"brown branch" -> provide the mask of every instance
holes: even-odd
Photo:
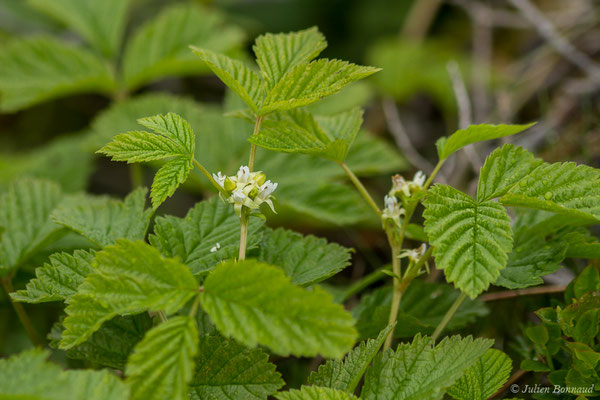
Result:
[[[478,300],[485,301],[491,301],[507,299],[522,296],[543,294],[560,293],[566,291],[566,285],[553,285],[549,286],[536,287],[525,289],[520,289],[490,293],[480,296]]]

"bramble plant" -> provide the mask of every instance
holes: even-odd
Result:
[[[131,164],[141,163],[158,166],[150,191],[151,208],[145,208],[147,189],[138,187],[122,200],[65,191],[45,178],[16,179],[0,197],[0,275],[36,348],[0,361],[0,398],[63,399],[266,399],[270,396],[283,400],[420,400],[429,399],[486,400],[509,380],[513,362],[491,339],[443,335],[447,330],[461,328],[487,311],[477,298],[494,285],[518,289],[543,283],[541,277],[559,269],[566,258],[599,259],[600,245],[587,229],[600,221],[600,170],[572,163],[547,163],[522,148],[507,143],[492,152],[481,167],[475,198],[449,185],[433,183],[445,162],[466,145],[520,134],[533,125],[471,125],[437,141],[438,163],[428,176],[419,170],[412,178],[393,174],[385,199],[372,196],[355,171],[372,168],[365,159],[378,157],[377,141],[362,137],[363,111],[356,106],[331,115],[321,115],[309,106],[376,72],[378,68],[318,57],[327,43],[316,27],[298,32],[262,35],[254,41],[255,66],[208,48],[189,48],[241,101],[229,98],[228,116],[216,116],[217,123],[252,124],[246,140],[233,140],[228,148],[210,148],[203,136],[213,134],[206,125],[195,126],[197,111],[184,102],[172,101],[173,109],[139,118],[137,131],[129,117],[151,107],[142,107],[138,98],[107,113],[89,143],[104,140],[97,153]],[[388,240],[392,262],[350,286],[337,290],[324,282],[350,265],[352,250],[320,238],[266,225],[280,208],[279,195],[302,210],[306,198],[293,202],[311,176],[299,177],[303,165],[275,153],[309,154],[330,177],[346,176],[371,211]],[[567,292],[566,303],[538,311],[542,322],[525,330],[535,345],[535,359],[523,363],[523,368],[549,374],[551,383],[580,388],[598,383],[600,368],[598,270],[590,265]],[[46,359],[50,356],[22,308],[21,303],[64,302],[64,315],[48,335],[49,346],[99,369],[63,370]],[[120,96],[161,74],[159,66],[142,67],[135,48],[147,37],[160,34],[159,26],[149,26],[127,47]],[[219,195],[196,204],[185,217],[153,216],[157,209],[183,185],[196,185]],[[326,357],[297,390],[288,388],[269,356]],[[66,234],[82,238],[70,251],[52,252],[25,288],[14,291],[10,280],[20,266]],[[324,197],[307,184],[313,204],[330,203],[313,216],[333,221],[340,196]],[[90,26],[76,25],[108,57],[116,52],[118,36],[107,42]],[[49,94],[30,91],[4,101],[5,110],[19,107]],[[343,301],[385,279],[391,282],[369,293],[349,312]],[[432,261],[453,287],[417,279],[432,273]],[[216,169],[214,159],[230,151],[250,157],[229,157],[228,169]],[[110,91],[119,83],[85,79]],[[128,128],[106,134],[112,124]],[[111,74],[110,69],[98,66],[98,74]],[[345,196],[344,186],[330,181]],[[407,238],[421,243],[413,249]],[[353,153],[355,142],[364,153]]]

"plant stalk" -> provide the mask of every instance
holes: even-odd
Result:
[[[256,145],[251,143],[251,147],[248,165],[250,172],[252,172],[254,168],[255,159],[256,151]],[[264,117],[262,116],[258,116],[260,117],[257,117],[252,135],[256,135],[259,133],[262,122]]]
[[[380,217],[382,213],[381,211],[372,197],[359,179],[343,161],[340,165],[344,170],[359,192],[371,207],[377,214]]]
[[[467,295],[466,293],[461,293],[461,294],[452,305],[448,311],[447,311],[439,325],[436,328],[432,336],[433,342],[435,342],[441,334],[453,317],[462,303],[466,299]]]
[[[34,327],[27,313],[21,303],[15,301],[9,296],[13,308],[32,343],[37,347],[43,347],[43,342]],[[5,277],[1,279],[2,285],[7,295],[15,291],[12,285],[12,281],[10,277]]]
[[[402,290],[403,282],[396,278],[394,278],[393,285],[393,295],[391,309],[388,322],[388,325],[392,325],[396,323],[398,313],[401,299],[402,295]],[[400,276],[401,272],[399,254],[400,256],[400,246],[392,245],[392,270],[394,274]],[[393,336],[394,330],[392,330],[387,337],[385,341],[383,349],[385,350],[391,347]]]
[[[240,261],[245,259],[246,251],[247,240],[248,226],[248,216],[245,208],[243,207],[241,212],[240,219],[240,240],[239,253],[238,260]]]
[[[441,159],[443,160],[439,160],[434,169],[425,183],[423,187],[424,191],[425,189],[426,191],[433,181],[433,180],[443,165],[445,161],[445,159]]]
[[[129,169],[132,188],[135,189],[141,187],[144,183],[142,166],[139,164],[137,164],[133,163],[135,164],[130,164]]]

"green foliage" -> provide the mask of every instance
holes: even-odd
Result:
[[[106,370],[98,371],[89,371],[64,370],[58,366],[46,361],[49,355],[48,351],[37,349],[32,349],[25,352],[0,361],[0,398],[7,399],[52,400],[62,400],[66,399],[81,400],[103,400],[107,399],[122,400],[129,400],[129,388],[114,375]]]
[[[504,208],[494,201],[475,201],[467,195],[449,186],[435,185],[429,192],[424,204],[425,230],[433,246],[437,267],[444,270],[448,282],[452,282],[465,293],[474,298],[489,287],[498,278],[501,269],[505,268],[513,241],[509,218]]]
[[[280,400],[356,400],[356,397],[343,391],[333,389],[314,386],[304,386],[299,390],[292,390],[280,393],[275,397]]]
[[[195,373],[190,386],[190,398],[197,400],[204,399],[227,400],[235,398],[237,400],[264,400],[284,385],[279,373],[275,371],[275,365],[268,362],[268,355],[260,349],[249,349],[232,340],[216,336],[201,336],[200,340],[198,356],[195,361],[196,365]]]
[[[55,98],[78,93],[96,92],[109,94],[114,90],[115,84],[111,70],[106,62],[92,53],[84,49],[68,45],[48,37],[34,37],[23,39],[17,39],[4,46],[0,49],[0,91],[1,95],[0,110],[7,112],[14,112],[30,106]]]
[[[67,301],[76,293],[79,286],[88,274],[92,272],[92,268],[91,263],[95,255],[94,251],[75,250],[74,254],[62,253],[56,253],[50,256],[49,263],[44,264],[44,266],[36,269],[36,278],[31,280],[27,285],[25,290],[20,290],[11,294],[12,300],[33,303],[38,303],[54,301]]]
[[[242,39],[243,35],[239,28],[226,24],[222,15],[206,8],[190,4],[188,5],[174,5],[165,9],[156,17],[146,23],[136,31],[126,47],[123,60],[123,72],[125,84],[129,90],[134,89],[166,76],[183,76],[207,72],[206,68],[189,50],[190,45],[204,47],[217,52],[226,52],[238,47]]]
[[[222,334],[231,337],[248,346],[253,347],[259,344],[265,345],[277,354],[305,356],[320,354],[326,357],[340,357],[352,347],[356,338],[356,333],[351,316],[339,305],[333,303],[330,295],[318,288],[308,291],[292,284],[280,269],[271,265],[250,260],[237,262],[226,262],[219,265],[210,273],[204,284],[204,290],[201,295],[203,307]]]
[[[141,241],[132,242],[121,238],[115,245],[106,247],[97,253],[92,265],[94,269],[85,279],[71,299],[65,311],[67,316],[64,321],[65,330],[60,344],[61,349],[68,349],[83,342],[105,322],[118,315],[124,315],[146,311],[156,311],[163,310],[167,315],[172,314],[181,308],[197,292],[197,284],[187,267],[176,260],[162,257],[157,250]]]
[[[464,374],[448,391],[449,395],[458,400],[486,400],[496,392],[508,380],[512,367],[511,359],[504,353],[498,350],[490,349],[479,358],[476,363],[466,370]]]
[[[317,372],[312,372],[309,378],[309,383],[316,386],[321,386],[346,391],[344,392],[353,393],[373,359],[377,354],[383,343],[388,335],[394,327],[390,325],[382,330],[379,334],[376,339],[370,339],[361,343],[350,352],[346,356],[343,360],[330,360],[325,364],[320,366]]]
[[[446,338],[435,346],[430,338],[417,335],[410,344],[400,344],[396,351],[389,350],[375,358],[373,365],[367,372],[360,399],[368,400],[377,399],[392,399],[412,400],[441,399],[445,391],[457,381],[489,348],[492,344],[491,340],[483,339],[461,338],[457,336]]]
[[[436,144],[440,160],[444,160],[460,149],[470,144],[482,141],[501,138],[519,133],[534,125],[533,123],[525,125],[491,125],[485,124],[475,125],[471,125],[465,129],[460,129],[448,137],[444,137],[438,140]]]
[[[131,0],[109,0],[105,1],[85,0],[29,0],[29,4],[68,26],[78,33],[106,56],[113,57],[118,52],[126,21],[126,16]]]
[[[194,320],[188,316],[176,316],[148,331],[144,338],[135,347],[127,363],[125,373],[132,392],[131,400],[160,400],[165,399],[188,400],[188,384],[191,380],[193,375],[194,357],[198,350],[198,332]]]
[[[61,234],[61,228],[50,220],[49,216],[62,199],[62,194],[60,188],[52,182],[43,180],[23,179],[12,184],[7,191],[0,196],[0,226],[4,228],[4,232],[0,239],[0,275],[6,275],[18,267],[34,253],[53,241]]]
[[[231,205],[227,204],[217,197],[210,200],[197,203],[183,219],[171,216],[159,217],[155,219],[154,234],[149,237],[150,243],[164,255],[168,257],[179,257],[189,268],[195,276],[212,270],[219,262],[237,257],[239,250],[239,242],[240,238],[239,227],[240,222]],[[250,220],[248,248],[251,249],[257,246],[261,238],[261,231],[262,221],[256,217]],[[214,247],[219,244],[219,250]]]
[[[329,243],[324,239],[310,235],[306,236],[281,228],[274,230],[269,230],[261,243],[257,257],[260,261],[281,267],[294,284],[308,286],[324,280],[338,273],[350,264],[350,250],[334,243]]]
[[[100,247],[114,244],[117,239],[122,238],[133,240],[142,240],[145,236],[150,221],[151,211],[145,209],[147,191],[144,187],[133,191],[122,201],[103,196],[93,197],[86,195],[81,197],[76,196],[57,207],[51,215],[51,219],[56,223],[77,232]]]
[[[459,291],[447,284],[431,283],[420,280],[414,280],[402,295],[394,336],[400,338],[407,338],[419,334],[431,334],[440,323],[445,315],[460,295]],[[360,303],[354,308],[352,312],[357,321],[357,327],[361,338],[374,338],[388,323],[392,300],[392,290],[388,287],[382,287],[362,296]],[[479,317],[487,315],[488,311],[484,303],[478,300],[465,299],[448,325],[449,330],[459,329],[472,323]]]
[[[126,161],[130,163],[151,161],[167,159],[172,159],[158,170],[152,185],[151,198],[153,209],[155,209],[174,193],[177,188],[185,181],[193,165],[195,146],[195,136],[188,122],[175,113],[139,119],[138,123],[155,132],[156,134],[147,132],[133,131],[116,135],[112,141],[97,152],[111,157],[115,161]]]

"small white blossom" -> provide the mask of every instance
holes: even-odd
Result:
[[[395,194],[396,193],[403,193],[406,197],[410,197],[410,189],[409,185],[401,175],[397,174],[392,177],[392,186],[391,193]]]
[[[382,213],[382,219],[386,220],[387,219],[392,219],[397,226],[401,226],[400,217],[405,214],[405,210],[399,206],[398,199],[394,196],[386,195],[384,200],[385,204],[384,209]]]
[[[236,203],[242,204],[243,205],[247,198],[247,196],[242,189],[236,189],[232,192],[231,197],[231,199]]]
[[[262,203],[266,203],[275,212],[272,200],[272,194],[279,184],[267,180],[265,175],[262,171],[250,172],[249,166],[241,166],[236,174],[232,176],[225,176],[220,173],[212,175],[215,180],[224,190],[221,194],[222,198],[232,204],[237,214],[240,215],[244,207],[254,210],[259,209]]]
[[[251,174],[248,166],[241,166],[237,174],[237,180],[238,184],[247,184],[251,177]]]
[[[259,187],[259,192],[256,199],[264,201],[265,200],[270,196],[277,187],[279,183],[273,183],[269,180],[267,180],[264,184]]]
[[[426,180],[426,175],[422,172],[424,171],[417,171],[413,178],[413,183],[420,188],[422,188]]]
[[[226,177],[227,176],[222,175],[221,171],[220,170],[215,176],[214,172],[212,175],[214,180],[223,188],[224,188],[224,184]]]
[[[215,246],[213,246],[210,250],[211,253],[214,253],[220,249],[220,247],[221,247],[219,242],[217,242]]]
[[[413,262],[417,262],[422,258],[426,251],[427,247],[425,243],[424,242],[421,246],[415,249],[409,249],[404,251],[400,254],[399,258],[404,258],[406,257]]]

